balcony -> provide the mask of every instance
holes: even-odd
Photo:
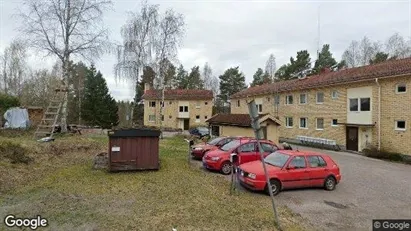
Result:
[[[189,112],[178,112],[178,118],[189,118]]]

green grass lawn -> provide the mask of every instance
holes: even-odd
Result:
[[[175,228],[179,230],[274,230],[272,211],[269,196],[247,192],[241,192],[237,195],[230,195],[229,191],[230,183],[225,177],[218,174],[205,172],[194,165],[188,165],[187,160],[186,144],[181,137],[170,138],[161,141],[160,148],[161,169],[157,171],[110,173],[103,170],[92,170],[92,157],[102,151],[107,151],[107,138],[103,136],[83,136],[63,137],[52,143],[37,143],[27,136],[9,138],[0,137],[0,146],[14,144],[21,146],[34,161],[28,164],[12,164],[5,158],[0,159],[0,230],[6,229],[2,221],[7,214],[14,214],[20,217],[34,217],[38,215],[48,219],[50,225],[45,229],[56,230],[171,230]],[[307,230],[307,226],[300,216],[294,215],[286,208],[279,208],[280,219],[285,230]]]

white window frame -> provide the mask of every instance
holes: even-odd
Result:
[[[289,119],[293,120],[293,117],[285,117],[286,122],[285,120],[286,124],[286,128],[293,128],[293,126],[289,126]]]
[[[324,122],[324,118],[316,118],[316,130],[324,130],[325,125]],[[318,128],[318,120],[321,119],[322,119],[323,123],[323,128]]]
[[[308,118],[306,117],[300,117],[299,122],[299,128],[302,129],[308,129]],[[305,123],[306,127],[301,127],[301,119],[305,119]]]
[[[325,100],[325,96],[324,92],[317,92],[316,95],[316,104],[323,104]],[[323,97],[323,101],[321,102],[318,101],[318,94],[321,93],[322,93]]]
[[[200,115],[196,115],[195,121],[196,123],[200,123],[201,121],[201,116]],[[198,118],[197,119],[197,117],[198,117]]]
[[[287,105],[292,105],[294,103],[294,98],[292,94],[288,95],[286,95],[285,105],[286,104]],[[293,100],[292,99],[293,102],[290,104],[289,101],[289,96],[291,96]]]
[[[262,113],[262,104],[256,104],[258,113]]]
[[[156,118],[156,116],[154,115],[149,115],[148,120],[150,122],[155,122]],[[151,118],[154,118],[152,121]]]
[[[307,93],[303,93],[299,95],[299,103],[300,105],[304,105],[308,103],[308,94]],[[305,103],[301,103],[301,96],[304,95],[305,95]]]
[[[333,123],[333,120],[337,120],[337,123],[338,123],[338,119],[331,119],[331,126],[336,127],[338,127],[338,124],[336,124]]]
[[[398,83],[400,84],[396,84],[395,90],[396,94],[403,94],[407,93],[407,84],[403,83]],[[398,88],[400,85],[404,85],[406,89],[405,92],[400,92],[399,93]]]
[[[398,131],[406,131],[407,127],[407,123],[406,120],[395,120],[395,130]],[[404,122],[405,124],[405,128],[398,128],[398,122]]]
[[[332,99],[338,99],[339,98],[338,91],[335,90],[331,92],[331,95]],[[335,97],[334,95],[335,92]]]

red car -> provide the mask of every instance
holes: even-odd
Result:
[[[240,137],[218,137],[208,142],[199,144],[192,146],[191,154],[194,158],[199,159],[201,159],[206,152],[217,149],[217,148],[222,146],[229,142],[230,142],[235,139],[237,139]]]
[[[258,160],[260,158],[260,154],[257,145],[257,140],[253,138],[246,138],[234,140],[215,150],[207,152],[203,157],[203,166],[208,169],[220,171],[223,174],[227,175],[231,173],[232,165],[230,161],[230,157],[231,153],[236,153],[238,156],[238,162],[234,164],[238,165],[252,161]],[[260,142],[264,151],[264,157],[275,151],[280,148],[272,142],[267,140],[260,140]]]
[[[341,178],[340,170],[337,164],[327,155],[309,151],[280,150],[269,155],[264,159],[272,188],[274,196],[284,189],[295,188],[318,187],[324,187],[325,189],[330,191],[335,189],[336,185],[340,182]],[[264,190],[268,192],[265,175],[261,161],[253,161],[239,166],[239,178],[241,185],[252,190],[260,191]]]

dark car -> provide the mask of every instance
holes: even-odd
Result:
[[[208,128],[206,127],[198,127],[191,129],[189,132],[191,135],[196,136],[200,138],[201,138],[205,137],[210,136],[210,132]]]

